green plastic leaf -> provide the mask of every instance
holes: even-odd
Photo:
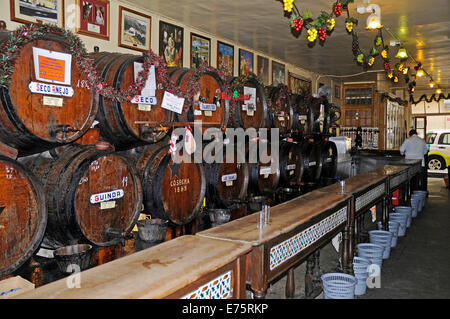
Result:
[[[306,9],[302,11],[301,15],[304,19],[305,20],[309,19],[313,17],[313,13],[309,10]]]

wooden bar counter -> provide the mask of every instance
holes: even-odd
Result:
[[[218,298],[245,298],[245,256],[251,249],[251,245],[235,242],[218,240],[197,236],[186,235],[163,243],[80,273],[80,288],[68,288],[66,278],[38,288],[30,292],[19,295],[20,299],[36,298],[51,299],[55,298],[70,299],[104,299],[147,298],[155,299],[168,298],[197,298],[201,299]]]
[[[379,203],[382,209],[382,221],[385,222],[386,209],[386,200],[388,193],[388,177],[385,175],[380,175],[369,172],[365,173],[362,173],[344,180],[345,183],[343,191],[339,182],[326,187],[321,188],[317,191],[325,193],[335,193],[339,194],[343,192],[353,196],[352,205],[354,219],[349,220],[349,235],[352,240],[352,244],[349,248],[349,264],[344,266],[348,269],[352,269],[352,262],[354,251],[354,246],[358,242],[355,239],[359,237],[362,229],[362,222],[357,221],[361,221],[363,213],[368,212],[370,208]]]
[[[349,239],[345,234],[347,230],[347,220],[351,219],[350,201],[351,196],[347,194],[323,193],[314,191],[271,208],[269,223],[264,228],[258,228],[259,220],[259,213],[255,213],[216,227],[197,233],[198,237],[207,237],[248,244],[252,246],[251,252],[247,255],[246,264],[247,281],[256,298],[264,298],[269,284],[276,279],[288,272],[292,280],[287,281],[293,286],[293,271],[294,267],[305,261],[308,256],[329,242],[340,232],[344,231],[344,241]],[[348,252],[346,248],[343,255],[343,260],[347,261]],[[348,247],[345,243],[344,247]]]

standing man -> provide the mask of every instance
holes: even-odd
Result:
[[[405,140],[403,144],[401,145],[400,150],[401,155],[405,155],[405,159],[422,159],[422,170],[421,189],[427,191],[427,170],[425,166],[425,157],[428,152],[427,145],[425,141],[417,135],[416,129],[411,129],[409,133],[409,138]]]

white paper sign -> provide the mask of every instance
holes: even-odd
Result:
[[[137,95],[131,101],[132,104],[140,104],[153,105],[157,105],[157,98],[153,96],[149,96]]]
[[[184,102],[185,98],[180,98],[177,96],[166,91],[165,91],[161,107],[168,110],[181,114],[183,109]]]
[[[48,82],[56,84],[71,85],[71,69],[72,55],[67,53],[46,50],[41,48],[33,47],[33,59],[35,71],[35,76],[37,81]]]
[[[216,104],[209,104],[200,102],[199,105],[200,110],[205,111],[216,111]]]
[[[336,235],[332,240],[332,244],[336,251],[339,252],[340,243],[342,242],[342,233],[340,233]]]
[[[287,170],[294,170],[296,168],[296,164],[290,164],[292,165],[287,165]]]
[[[250,97],[250,99],[249,100],[245,100],[244,104],[249,105],[255,110],[256,110],[256,88],[244,86],[244,95],[249,95]]]
[[[142,96],[153,97],[155,96],[156,86],[155,66],[151,65],[149,70],[148,77],[145,84],[143,90],[142,88],[141,94]],[[138,75],[143,69],[143,65],[142,63],[134,62],[134,79],[136,83],[136,81],[138,77]]]

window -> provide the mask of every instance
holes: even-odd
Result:
[[[435,133],[428,133],[426,136],[426,143],[429,144],[433,144],[437,134]]]
[[[439,144],[445,144],[450,145],[450,133],[445,133],[443,134],[442,134],[439,140]]]

